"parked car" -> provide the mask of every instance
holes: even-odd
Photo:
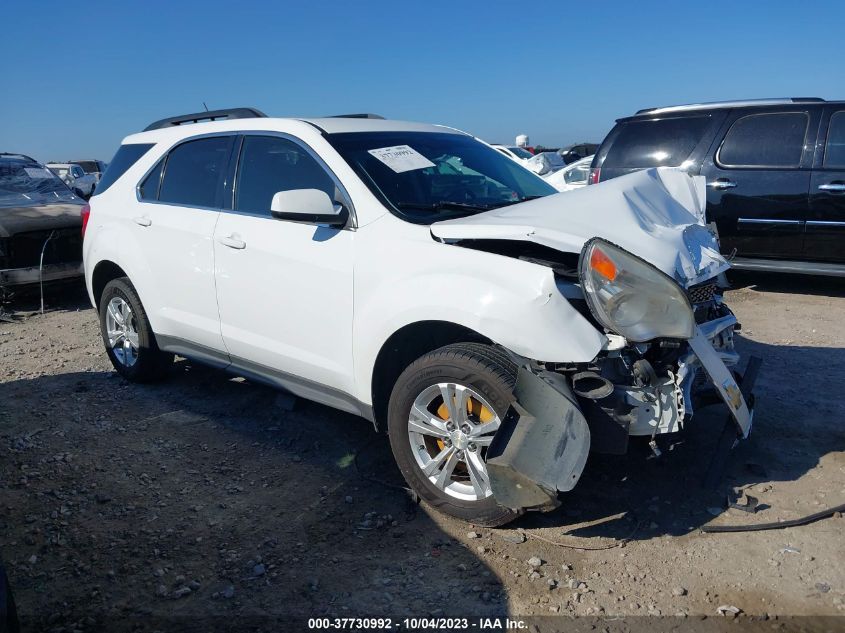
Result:
[[[102,161],[94,159],[83,159],[81,160],[72,160],[67,162],[79,165],[83,169],[85,173],[93,176],[98,184],[107,167],[106,163]]]
[[[70,187],[78,196],[87,198],[93,194],[98,180],[92,175],[86,174],[81,166],[71,163],[47,163],[45,166]]]
[[[520,164],[524,164],[533,157],[533,154],[525,148],[517,146],[509,146],[493,144],[492,147],[509,158]]]
[[[666,165],[675,166],[707,178],[707,217],[717,227],[723,253],[735,255],[734,268],[845,276],[845,101],[829,102],[814,97],[727,102],[647,109],[618,121],[601,146],[592,163],[591,182],[602,182],[635,170]]]
[[[549,177],[556,172],[562,170],[566,165],[561,156],[556,152],[553,151],[549,152],[540,152],[536,154],[529,160],[525,162],[525,166],[534,173],[545,178]]]
[[[550,510],[578,481],[590,449],[625,453],[629,436],[655,436],[678,431],[692,415],[696,391],[710,382],[730,408],[729,446],[750,430],[751,412],[728,367],[737,361],[732,335],[737,320],[721,300],[720,275],[729,267],[704,223],[699,193],[702,182],[676,170],[649,170],[561,196],[547,183],[472,136],[446,127],[355,116],[309,119],[267,118],[255,109],[243,108],[166,118],[125,139],[83,216],[85,276],[90,299],[97,309],[106,352],[117,372],[131,382],[161,379],[175,353],[367,418],[388,432],[395,458],[409,485],[438,510],[483,525],[500,525],[528,509]]]
[[[583,142],[566,146],[558,150],[559,153],[567,165],[580,160],[588,156],[593,156],[596,152],[600,144]]]
[[[79,277],[82,273],[81,209],[84,203],[57,177],[43,165],[26,155],[2,153],[0,157],[0,288],[8,289],[29,284]]]
[[[543,177],[545,180],[559,191],[563,192],[568,191],[586,186],[590,171],[590,165],[594,156],[588,156],[570,164],[560,170]]]

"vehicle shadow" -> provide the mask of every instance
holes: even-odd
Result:
[[[3,551],[25,630],[40,630],[42,613],[53,627],[90,617],[102,623],[143,619],[168,625],[229,622],[239,618],[260,629],[281,617],[506,615],[507,596],[496,574],[468,547],[445,533],[434,519],[407,496],[383,435],[377,435],[368,421],[180,360],[165,383],[146,385],[129,384],[110,372],[75,372],[0,383],[0,529],[5,538]]]
[[[649,539],[663,535],[679,536],[695,530],[714,519],[716,509],[725,509],[729,492],[752,487],[748,494],[759,496],[760,485],[796,481],[817,466],[824,455],[845,450],[845,430],[836,421],[845,418],[845,400],[839,396],[842,378],[845,374],[845,348],[787,346],[763,344],[737,335],[737,345],[744,359],[753,354],[765,359],[755,388],[756,402],[753,432],[733,450],[720,485],[714,492],[702,486],[728,409],[723,405],[715,405],[698,411],[690,428],[675,436],[661,439],[662,456],[655,458],[645,438],[633,438],[626,456],[591,455],[582,478],[572,492],[562,495],[563,507],[547,515],[527,515],[521,523],[524,528],[578,525],[567,534],[583,537]],[[776,521],[780,509],[760,507],[754,522]],[[731,511],[738,523],[750,516]]]

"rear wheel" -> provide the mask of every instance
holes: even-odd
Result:
[[[137,382],[149,382],[163,378],[173,359],[173,355],[159,350],[148,318],[138,295],[128,278],[124,277],[110,281],[106,284],[101,297],[99,311],[101,330],[107,353],[117,372],[126,379]]]
[[[502,525],[514,519],[521,512],[499,505],[493,496],[485,462],[487,449],[513,398],[516,367],[505,354],[488,345],[464,343],[443,347],[427,354],[410,365],[398,378],[390,399],[388,422],[391,446],[398,465],[409,485],[428,503],[444,513],[484,526]]]

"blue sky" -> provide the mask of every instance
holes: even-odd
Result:
[[[517,133],[529,133],[532,142],[552,146],[583,140],[600,141],[617,118],[649,106],[733,98],[796,96],[845,97],[845,36],[845,3],[743,2],[547,2],[535,1],[317,2],[100,2],[47,2],[3,3],[0,30],[4,50],[0,96],[0,151],[26,152],[44,161],[94,157],[109,160],[122,138],[161,117],[201,110],[203,100],[211,109],[247,105],[277,116],[302,116],[365,111],[396,118],[442,123],[466,130],[492,142],[511,142]]]

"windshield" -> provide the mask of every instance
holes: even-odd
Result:
[[[533,156],[530,152],[523,148],[517,146],[513,146],[508,148],[513,154],[522,159],[529,159]]]
[[[27,206],[35,204],[45,204],[51,202],[76,200],[76,198],[66,185],[49,170],[39,164],[11,160],[0,160],[0,206]]]
[[[424,132],[331,133],[326,138],[364,181],[374,194],[398,215],[411,222],[429,223],[448,218],[461,217],[523,201],[556,193],[554,188],[502,154],[466,135]]]

